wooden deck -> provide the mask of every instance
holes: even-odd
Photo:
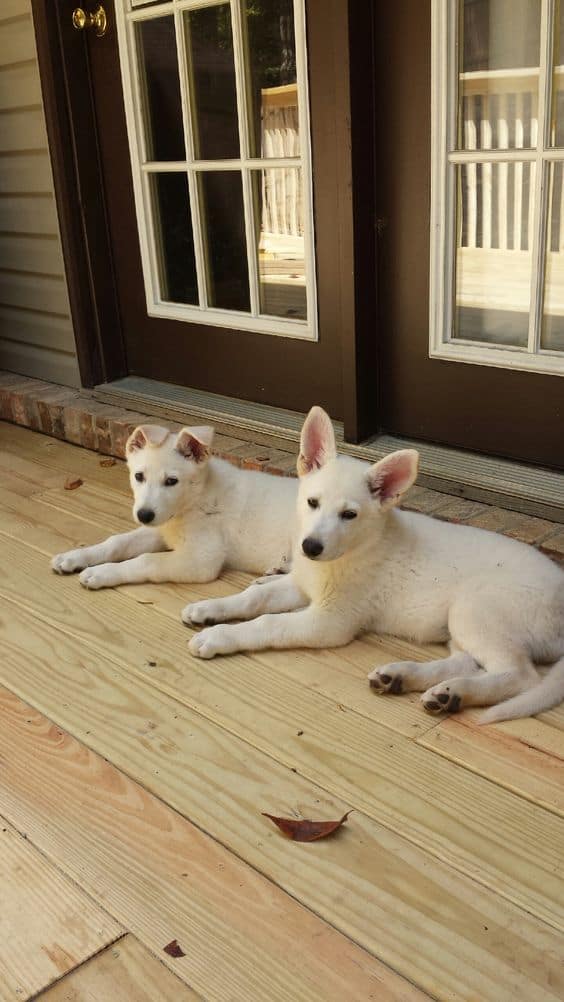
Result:
[[[424,715],[415,696],[379,698],[366,685],[368,667],[414,653],[409,644],[370,635],[340,651],[262,653],[203,662],[190,657],[179,611],[186,601],[240,587],[246,579],[235,573],[210,586],[140,586],[95,593],[83,591],[75,578],[56,578],[48,568],[51,554],[130,526],[130,504],[124,467],[101,468],[99,456],[9,425],[0,425],[1,658],[0,674],[0,1001],[29,999],[40,993],[45,1002],[163,1002],[194,999],[304,1002],[439,999],[508,1002],[564,999],[564,710],[489,729],[477,729],[470,714],[442,721]],[[331,819],[353,809],[347,825],[333,838],[307,846],[287,841],[260,812]],[[186,956],[174,960],[162,948],[176,938]],[[85,480],[77,491],[62,489],[68,475]]]

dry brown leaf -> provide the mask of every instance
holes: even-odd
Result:
[[[268,818],[291,840],[303,842],[311,842],[328,836],[340,828],[350,815],[351,811],[348,811],[341,819],[334,821],[315,821],[304,819],[290,819],[273,816],[263,811],[263,816]]]
[[[176,939],[174,939],[162,949],[166,952],[170,957],[178,958],[186,956],[185,952],[181,948]]]
[[[100,459],[99,465],[104,468],[111,467],[115,466],[117,461],[113,458],[109,458],[101,460]]]
[[[74,478],[71,476],[66,479],[64,486],[64,489],[69,491],[74,490],[78,488],[83,485],[83,481],[80,477]]]

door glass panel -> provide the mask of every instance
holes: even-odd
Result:
[[[534,163],[496,163],[463,164],[457,166],[457,235],[453,337],[499,345],[526,346],[528,339],[533,229],[533,213]]]
[[[185,173],[174,173],[152,174],[151,183],[157,254],[159,261],[160,295],[166,301],[197,305],[198,298],[194,244],[191,219],[188,182]]]
[[[541,339],[541,348],[552,351],[564,351],[564,164],[559,162],[550,165],[549,210],[547,236],[544,311]]]
[[[184,20],[188,66],[191,82],[194,139],[196,159],[210,160],[219,159],[234,159],[240,156],[236,86],[230,4],[221,4],[184,12]]]
[[[564,4],[557,2],[555,10],[554,43],[553,92],[553,99],[551,122],[551,146],[564,147]]]
[[[258,249],[260,310],[262,314],[305,320],[307,315],[304,238],[304,206],[301,170],[291,168],[270,168],[262,171],[253,171],[253,185],[258,209],[257,218],[260,222]]]
[[[209,302],[210,306],[241,311],[250,311],[250,299],[241,172],[237,171],[206,171],[199,174],[204,224]]]
[[[458,149],[499,149],[536,147],[538,135],[538,96],[540,53],[541,0],[459,0],[459,24]]]
[[[249,89],[250,95],[249,124],[251,157],[297,157],[300,153],[296,51],[292,0],[252,0],[245,4],[245,22],[247,33]]]
[[[172,16],[142,20],[136,24],[141,79],[144,91],[145,129],[148,160],[156,161],[181,161],[185,159],[185,151],[179,78],[174,21]]]

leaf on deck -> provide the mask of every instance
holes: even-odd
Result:
[[[180,958],[186,956],[185,952],[181,948],[176,939],[174,939],[163,948],[164,952],[170,956],[176,958]]]
[[[69,491],[74,490],[78,488],[84,484],[83,479],[79,478],[68,477],[65,482],[64,489]]]
[[[315,821],[304,819],[290,819],[273,816],[263,811],[262,815],[268,818],[291,840],[303,842],[311,842],[326,837],[330,835],[340,828],[350,815],[351,811],[348,811],[341,819],[334,821]]]

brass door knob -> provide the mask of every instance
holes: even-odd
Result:
[[[107,18],[106,13],[102,5],[99,5],[94,12],[90,13],[85,11],[79,7],[74,10],[72,16],[72,21],[74,28],[78,30],[95,29],[96,35],[101,38],[106,32],[107,26]]]

